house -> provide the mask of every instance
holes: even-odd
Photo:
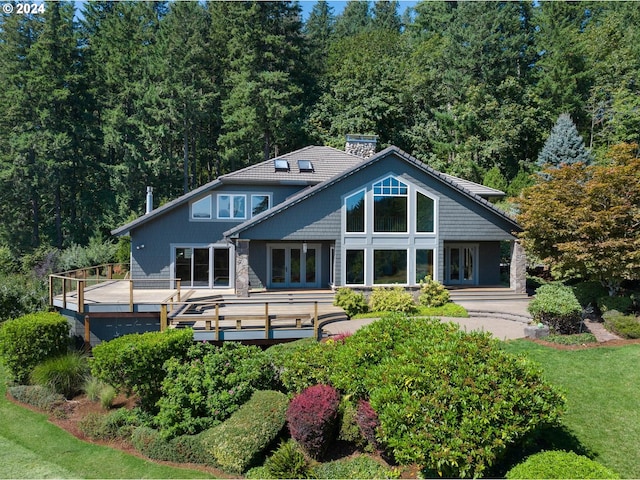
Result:
[[[347,286],[361,289],[389,285],[416,286],[427,275],[449,286],[487,286],[500,284],[501,243],[511,244],[511,288],[517,292],[524,292],[525,271],[524,256],[514,234],[521,229],[515,221],[487,200],[492,197],[503,196],[502,192],[438,172],[410,155],[393,146],[371,155],[375,137],[349,136],[346,151],[323,146],[310,146],[225,175],[166,204],[113,231],[114,235],[131,235],[131,279],[165,279],[171,284],[180,279],[182,287],[233,290],[237,296],[248,296],[252,290],[275,289],[321,289]]]

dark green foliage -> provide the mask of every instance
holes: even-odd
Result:
[[[559,167],[563,165],[569,165],[580,162],[586,164],[590,164],[592,160],[592,156],[584,146],[584,141],[577,131],[576,127],[571,118],[568,114],[561,114],[546,141],[538,157],[537,162],[538,166],[543,167]]]
[[[506,475],[506,479],[565,479],[569,478],[592,479],[607,479],[620,478],[618,474],[597,462],[583,455],[579,455],[573,452],[559,451],[548,451],[535,454],[529,457],[522,463],[512,468]]]
[[[0,323],[10,319],[17,318],[23,315],[40,311],[46,310],[48,299],[47,285],[45,281],[41,280],[30,275],[15,274],[7,276],[0,275]]]
[[[335,347],[334,343],[320,342],[310,338],[272,346],[265,353],[270,357],[272,366],[279,381],[288,393],[298,393],[312,385],[328,383],[329,373],[329,367],[331,363],[331,355]]]
[[[31,383],[43,386],[65,396],[65,398],[70,399],[81,391],[86,379],[89,374],[89,369],[87,358],[82,354],[78,352],[69,352],[61,356],[49,358],[45,360],[34,368],[30,375]]]
[[[540,322],[552,328],[556,333],[563,334],[571,334],[580,332],[582,324],[582,308],[571,288],[563,285],[554,283],[541,286],[536,291],[535,298],[528,304],[528,310],[532,315],[535,322]]]
[[[254,391],[272,388],[274,381],[274,373],[269,364],[268,359],[261,349],[255,346],[247,346],[234,342],[226,342],[220,348],[210,344],[196,344],[189,349],[186,358],[172,358],[166,361],[164,368],[166,375],[162,383],[162,395],[157,404],[159,411],[155,420],[163,435],[170,437],[185,434],[194,434],[204,430],[226,419],[251,397]]]
[[[585,282],[580,282],[572,287],[575,295],[578,301],[583,308],[591,305],[592,307],[597,305],[599,299],[604,296],[608,296],[608,290],[600,282],[594,281],[587,281]]]
[[[95,440],[102,440],[106,441],[120,439],[129,440],[133,432],[141,423],[140,419],[134,411],[125,408],[121,408],[104,414],[92,413],[85,416],[79,424],[80,431],[88,437]]]
[[[425,279],[420,281],[420,288],[419,301],[420,305],[430,307],[442,307],[450,301],[450,295],[448,290],[443,285],[429,277],[425,277]]]
[[[56,393],[47,388],[36,385],[19,385],[17,386],[9,387],[8,390],[12,397],[18,401],[46,411],[53,411],[61,407],[66,401],[64,396]]]
[[[342,397],[340,401],[339,412],[340,425],[338,435],[338,440],[349,442],[361,447],[366,446],[366,439],[364,438],[356,418],[357,412],[356,406],[346,397]]]
[[[485,173],[484,178],[483,176],[482,184],[488,187],[493,188],[497,190],[505,192],[507,189],[507,180],[501,172],[498,166],[495,165]]]
[[[131,438],[133,446],[142,454],[154,460],[168,461],[180,463],[195,463],[209,465],[213,464],[210,456],[206,453],[204,445],[202,444],[201,435],[184,435],[168,440],[158,431],[146,426],[141,426],[134,429]]]
[[[70,327],[65,317],[57,313],[48,313],[43,312],[26,315],[0,324],[0,353],[3,357],[11,379],[16,383],[27,383],[34,367],[45,360],[66,353],[69,342],[69,331]]]
[[[286,414],[288,428],[292,437],[304,450],[310,457],[317,460],[321,459],[334,438],[337,424],[340,399],[340,395],[333,387],[326,385],[315,385],[304,390],[292,399]]]
[[[250,400],[223,423],[208,430],[201,435],[207,452],[211,455],[217,465],[227,472],[235,474],[243,473],[260,459],[265,449],[276,440],[285,425],[287,408],[289,401],[285,394],[273,391],[259,391],[254,393]]]
[[[413,297],[411,293],[406,291],[403,287],[398,286],[389,288],[381,287],[377,287],[373,289],[369,300],[369,307],[372,312],[387,312],[414,313],[417,308]]]
[[[281,479],[292,479],[315,478],[311,473],[311,469],[304,454],[294,440],[290,440],[281,443],[277,450],[265,461],[264,468],[268,478]]]
[[[374,459],[366,455],[358,455],[358,456],[342,459],[320,464],[313,470],[314,478],[321,479],[337,479],[341,478],[374,479],[397,478],[397,474],[394,473]]]
[[[635,339],[640,338],[640,320],[636,317],[632,315],[624,315],[621,314],[617,315],[606,316],[604,324],[606,329],[624,338]]]
[[[358,314],[367,312],[368,308],[368,303],[363,293],[354,291],[353,289],[346,287],[340,287],[337,291],[334,298],[334,305],[341,307],[350,318]]]
[[[336,350],[331,377],[331,382],[345,394],[364,399],[368,398],[380,421],[378,438],[390,454],[402,465],[417,463],[437,474],[456,477],[480,476],[499,461],[508,446],[532,433],[537,427],[556,422],[564,406],[564,398],[543,380],[541,371],[525,359],[508,354],[500,349],[499,342],[486,333],[464,333],[454,324],[442,323],[435,319],[409,318],[397,315],[386,317],[359,330]]]
[[[183,330],[169,330],[165,332],[154,332],[126,335],[98,345],[93,348],[93,357],[90,362],[91,372],[93,376],[115,387],[120,390],[138,395],[142,407],[152,412],[161,394],[161,388],[166,372],[163,367],[165,361],[172,359],[184,359],[193,340],[193,334],[190,329]]]
[[[616,310],[620,312],[625,313],[630,311],[633,305],[633,300],[628,296],[613,296],[605,295],[597,298],[597,305],[601,312],[605,312],[611,310]]]

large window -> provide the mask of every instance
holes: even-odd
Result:
[[[251,213],[252,217],[257,215],[269,209],[270,199],[269,195],[261,194],[252,194],[251,197]]]
[[[407,250],[374,250],[374,276],[373,280],[374,284],[407,284]]]
[[[415,257],[415,266],[416,276],[415,280],[416,284],[417,284],[426,277],[433,279],[434,269],[434,251],[429,249],[417,249]]]
[[[364,190],[347,197],[346,202],[346,232],[365,232],[365,192]]]
[[[364,284],[364,250],[347,250],[346,253],[345,263],[346,267],[346,284],[355,285],[360,285]]]
[[[416,192],[416,231],[423,233],[434,233],[434,201],[429,197],[418,192]]]
[[[217,196],[217,208],[218,218],[223,219],[246,219],[246,196],[244,195],[221,194]]]
[[[212,216],[211,209],[211,197],[210,195],[197,201],[192,204],[192,218],[201,220],[208,219],[210,220]]]
[[[373,185],[374,209],[374,232],[407,232],[408,196],[408,186],[393,177],[387,177],[387,178]]]

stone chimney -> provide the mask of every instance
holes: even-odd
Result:
[[[145,213],[147,214],[150,213],[153,209],[153,187],[149,186],[147,186],[146,203],[146,209]]]
[[[354,155],[361,157],[365,159],[370,157],[376,153],[376,150],[378,135],[370,135],[348,134],[346,137],[345,152]]]

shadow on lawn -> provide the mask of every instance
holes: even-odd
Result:
[[[584,446],[576,436],[565,425],[555,425],[542,427],[519,443],[508,448],[501,462],[494,466],[489,474],[488,478],[504,478],[505,474],[512,468],[523,461],[529,456],[542,451],[559,450],[572,451],[577,454],[586,456],[590,458],[594,458],[594,453]]]

